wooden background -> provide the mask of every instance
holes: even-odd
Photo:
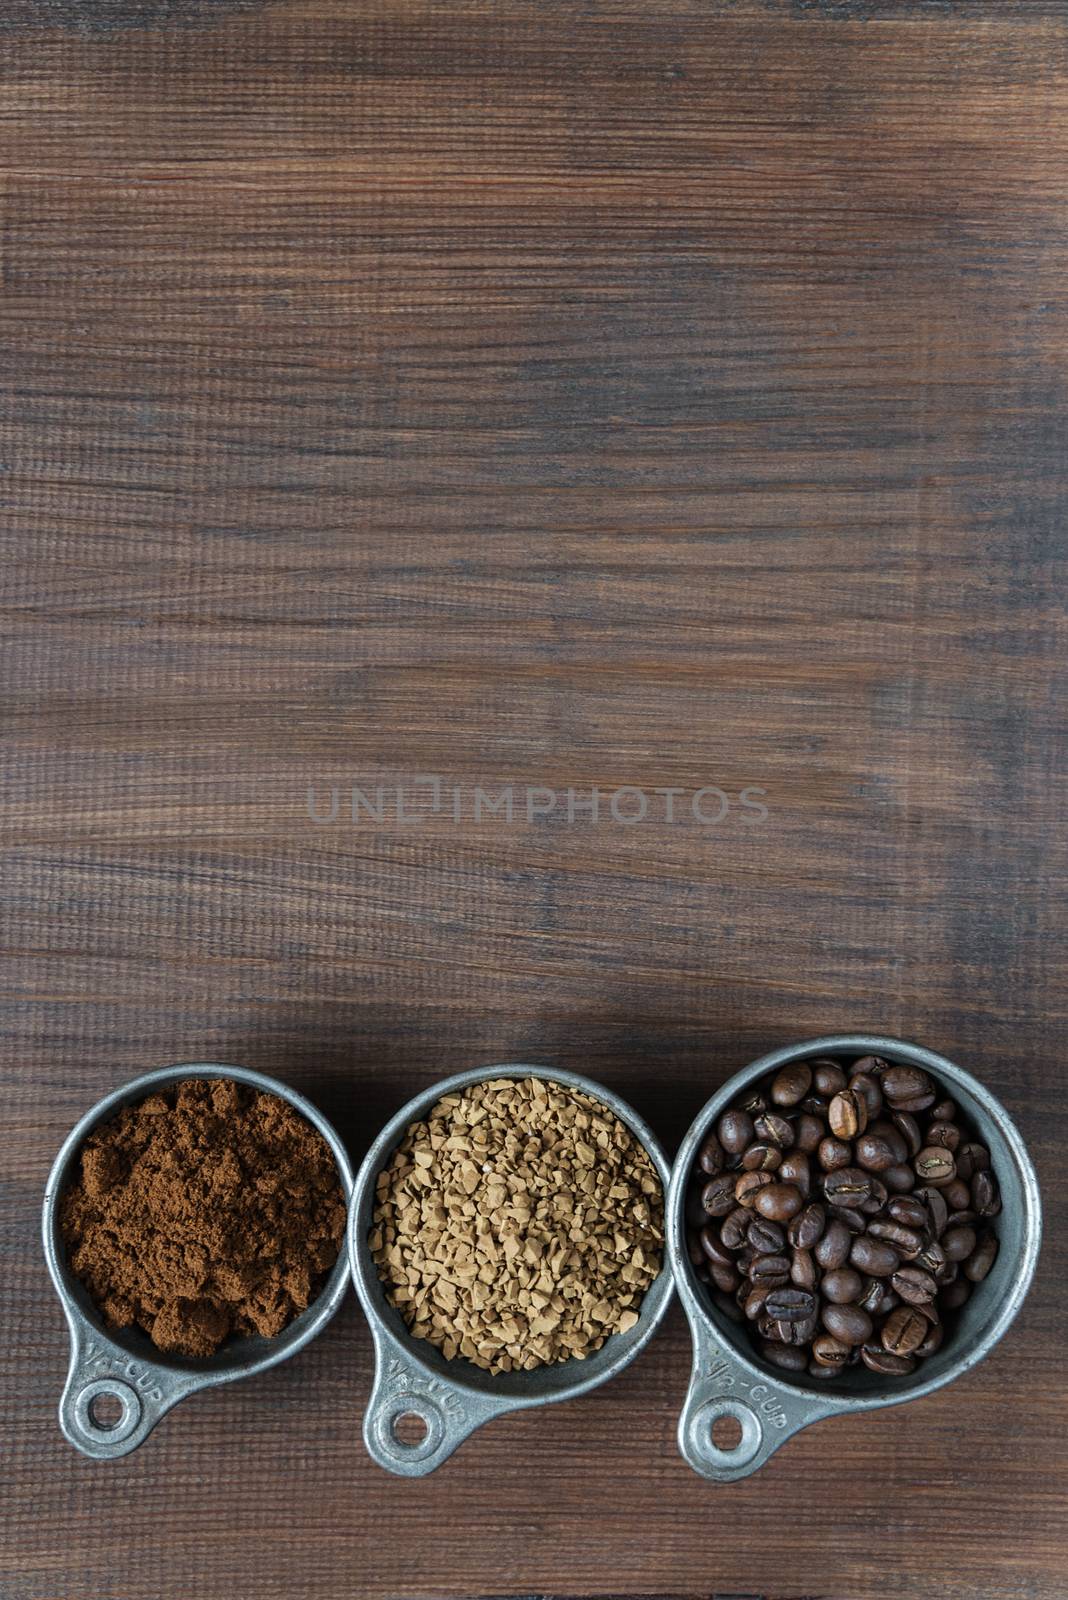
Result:
[[[0,13],[0,515],[2,526],[4,787],[0,1365],[6,1422],[0,1489],[1,1600],[270,1600],[487,1596],[1059,1597],[1068,1589],[1065,1178],[1064,528],[1068,517],[1068,0],[11,0]],[[1043,1178],[1049,1236],[1035,1291],[1006,1345],[970,1378],[920,1404],[812,1429],[746,1484],[715,1490],[688,1473],[673,1444],[689,1354],[680,1314],[625,1377],[585,1401],[494,1425],[433,1479],[406,1486],[369,1466],[358,1435],[372,1352],[354,1301],[299,1361],[184,1405],[125,1463],[97,1468],[63,1443],[54,1420],[67,1346],[36,1238],[46,1169],[73,1119],[126,1076],[175,1059],[231,1059],[283,1076],[317,1099],[360,1154],[390,1111],[440,1074],[499,1059],[581,1068],[621,1090],[673,1141],[724,1076],[763,1050],[807,1034],[879,1027],[942,1049],[981,1074],[1017,1114]],[[764,788],[766,822],[593,824],[581,817],[312,823],[308,786],[397,784],[419,773],[474,786]]]

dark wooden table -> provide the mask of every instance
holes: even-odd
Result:
[[[1065,1182],[1064,528],[1068,519],[1068,0],[497,0],[497,4],[313,0],[5,0],[0,20],[0,507],[3,527],[4,715],[2,1258],[2,1600],[273,1600],[526,1595],[1059,1598],[1068,1590]],[[239,1061],[281,1076],[316,1098],[360,1154],[389,1112],[442,1073],[513,1058],[583,1069],[629,1096],[671,1142],[730,1070],[783,1041],[864,1026],[941,1048],[983,1076],[1017,1114],[1043,1179],[1049,1233],[1036,1287],[1008,1342],[968,1379],[919,1404],[810,1430],[746,1484],[716,1491],[683,1467],[673,1437],[689,1359],[681,1315],[622,1379],[587,1400],[487,1428],[433,1479],[408,1485],[373,1470],[359,1440],[372,1351],[354,1301],[299,1361],[183,1406],[125,1463],[96,1468],[65,1445],[54,1421],[67,1344],[37,1244],[39,1199],[50,1160],[74,1118],[123,1078],[174,1059]],[[566,806],[625,787],[626,823]],[[477,791],[509,786],[515,812],[473,818]],[[716,787],[728,797],[721,821],[694,820],[693,792]],[[384,800],[381,820],[344,810],[353,785]]]

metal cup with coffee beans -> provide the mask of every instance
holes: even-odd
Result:
[[[724,1315],[750,1323],[762,1358],[785,1371],[831,1381],[856,1362],[889,1379],[908,1376],[943,1344],[947,1323],[992,1268],[999,1248],[995,1222],[1002,1205],[989,1150],[967,1128],[954,1100],[921,1068],[868,1055],[850,1060],[828,1057],[788,1062],[721,1115],[699,1149],[688,1207],[690,1259]]]

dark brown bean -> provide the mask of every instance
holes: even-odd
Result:
[[[698,1157],[698,1164],[702,1172],[708,1177],[712,1177],[721,1172],[725,1163],[725,1153],[718,1139],[714,1134],[710,1134],[702,1144]]]
[[[826,1224],[826,1213],[824,1207],[816,1201],[807,1205],[792,1220],[789,1225],[788,1235],[790,1242],[795,1248],[807,1251],[813,1249],[823,1234]]]
[[[723,1268],[733,1268],[735,1263],[731,1254],[723,1244],[719,1230],[707,1225],[700,1230],[699,1241],[703,1253],[710,1262]]]
[[[894,1109],[913,1113],[926,1109],[934,1103],[936,1097],[933,1083],[926,1073],[919,1068],[907,1065],[896,1064],[883,1073],[881,1081],[885,1098]]]
[[[933,1276],[915,1265],[901,1268],[892,1275],[891,1284],[895,1292],[905,1301],[914,1306],[927,1304],[934,1300],[938,1290],[938,1286]]]
[[[850,1306],[830,1304],[823,1307],[821,1317],[823,1327],[836,1339],[849,1346],[861,1345],[871,1337],[873,1329],[871,1317],[858,1306]]]
[[[795,1248],[792,1252],[790,1274],[790,1280],[797,1287],[812,1291],[816,1287],[819,1276],[812,1253],[808,1250]]]
[[[748,1229],[752,1220],[749,1212],[744,1208],[738,1207],[730,1212],[721,1223],[720,1234],[722,1241],[728,1250],[739,1250],[747,1239]]]
[[[937,1239],[944,1232],[948,1219],[948,1208],[945,1198],[936,1188],[928,1186],[915,1190],[915,1197],[923,1203],[928,1213],[930,1229]]]
[[[760,1353],[766,1361],[783,1370],[798,1373],[804,1371],[809,1363],[806,1352],[799,1347],[772,1340],[762,1340],[759,1347]]]
[[[867,1199],[861,1202],[859,1209],[867,1216],[876,1216],[883,1213],[888,1201],[888,1191],[885,1185],[876,1177],[872,1175],[869,1195]]]
[[[748,1276],[751,1283],[773,1286],[785,1285],[790,1279],[791,1259],[783,1253],[779,1255],[756,1255],[748,1267]]]
[[[930,1118],[932,1122],[944,1122],[951,1123],[955,1122],[957,1115],[957,1108],[955,1102],[950,1099],[944,1099],[930,1108]]]
[[[845,1072],[838,1063],[828,1058],[821,1058],[811,1063],[815,1088],[819,1094],[829,1098],[846,1087],[847,1079]]]
[[[744,1313],[747,1320],[754,1321],[762,1317],[764,1304],[773,1286],[769,1284],[760,1284],[751,1287],[745,1297],[743,1304]]]
[[[974,1252],[977,1242],[977,1236],[973,1228],[966,1226],[948,1227],[941,1240],[941,1247],[947,1260],[960,1263],[966,1261]]]
[[[852,1240],[849,1258],[851,1264],[865,1274],[879,1278],[887,1278],[900,1267],[900,1255],[889,1245],[865,1234]]]
[[[947,1310],[956,1310],[963,1306],[971,1296],[972,1286],[965,1277],[960,1277],[941,1290],[940,1298],[941,1305]]]
[[[815,1153],[825,1132],[825,1125],[819,1117],[805,1112],[799,1117],[795,1126],[796,1149],[808,1154]]]
[[[985,1218],[996,1216],[1001,1211],[1001,1202],[998,1184],[992,1172],[984,1169],[975,1173],[970,1185],[972,1203],[978,1216]]]
[[[925,1358],[936,1352],[940,1347],[944,1338],[944,1330],[941,1324],[937,1322],[929,1322],[926,1335],[924,1339],[915,1351],[916,1357]]]
[[[853,1235],[863,1234],[866,1230],[868,1219],[863,1212],[858,1209],[839,1205],[828,1206],[828,1214],[831,1218],[842,1222]]]
[[[727,1112],[721,1117],[717,1126],[718,1137],[724,1150],[733,1154],[741,1155],[754,1138],[753,1118],[746,1112],[734,1110]]]
[[[835,1338],[829,1334],[823,1334],[815,1339],[812,1346],[813,1360],[821,1367],[840,1370],[848,1364],[851,1346]]]
[[[835,1137],[844,1140],[850,1140],[863,1133],[867,1125],[868,1117],[867,1106],[862,1097],[847,1089],[835,1095],[829,1104],[828,1119],[831,1132]]]
[[[933,1121],[928,1126],[925,1139],[926,1146],[940,1146],[954,1153],[961,1142],[961,1130],[955,1125],[951,1123]]]
[[[757,1142],[748,1146],[741,1158],[741,1168],[746,1171],[763,1170],[772,1171],[778,1168],[782,1160],[782,1152],[779,1147],[766,1142]]]
[[[812,1292],[792,1287],[776,1288],[767,1298],[765,1305],[765,1314],[781,1322],[794,1323],[804,1321],[812,1317],[816,1309],[816,1298]]]
[[[922,1232],[928,1228],[929,1224],[928,1214],[922,1202],[913,1195],[892,1198],[889,1202],[887,1210],[892,1219],[905,1227]]]
[[[851,1208],[858,1208],[871,1196],[873,1179],[870,1174],[857,1167],[847,1167],[837,1169],[823,1177],[823,1190],[829,1204]]]
[[[876,1219],[870,1223],[867,1231],[869,1235],[891,1244],[905,1260],[911,1260],[918,1255],[924,1244],[923,1235],[898,1223]]]
[[[816,1323],[814,1317],[793,1323],[762,1315],[757,1321],[757,1328],[764,1338],[801,1347],[807,1346],[816,1330]]]
[[[907,1193],[912,1190],[916,1182],[915,1175],[910,1167],[903,1164],[883,1170],[881,1178],[887,1188],[898,1193]]]
[[[910,1157],[910,1145],[896,1124],[897,1118],[888,1119],[884,1116],[869,1123],[868,1132],[886,1141],[894,1155],[895,1163],[905,1163]],[[917,1152],[922,1144],[917,1126]]]
[[[969,1282],[975,1284],[984,1280],[992,1268],[998,1252],[998,1239],[992,1234],[988,1234],[979,1244],[970,1259],[963,1264],[963,1274]]]
[[[701,1190],[701,1203],[707,1215],[716,1217],[723,1216],[733,1209],[735,1204],[735,1178],[730,1173],[722,1173],[711,1179]]]
[[[921,1183],[931,1186],[940,1186],[951,1183],[955,1176],[956,1168],[953,1156],[949,1151],[939,1147],[930,1146],[922,1149],[912,1165]]]
[[[848,1166],[852,1163],[852,1148],[848,1142],[828,1136],[822,1139],[818,1147],[817,1158],[824,1171],[829,1172]]]
[[[882,1280],[873,1277],[866,1279],[857,1302],[861,1308],[870,1314],[874,1314],[884,1298],[884,1284]]]
[[[923,1145],[923,1141],[918,1122],[912,1115],[906,1112],[894,1112],[892,1119],[893,1124],[905,1142],[909,1160],[918,1154]]]
[[[914,1259],[914,1264],[929,1272],[939,1281],[943,1281],[943,1274],[947,1264],[947,1259],[942,1245],[938,1241],[931,1240],[926,1242],[921,1250]]]
[[[855,1095],[859,1096],[865,1103],[869,1122],[879,1116],[883,1107],[883,1096],[879,1084],[874,1077],[863,1071],[855,1071],[849,1080],[848,1088]]]
[[[806,1097],[812,1084],[812,1069],[807,1063],[801,1061],[789,1062],[778,1072],[771,1085],[770,1096],[773,1103],[781,1107],[793,1107]]]
[[[899,1160],[888,1140],[869,1131],[857,1139],[855,1147],[857,1165],[870,1172],[883,1172],[886,1168],[899,1164]]]
[[[907,1375],[914,1371],[916,1366],[915,1358],[911,1356],[899,1356],[888,1351],[880,1344],[865,1344],[861,1351],[861,1359],[869,1369],[881,1375],[899,1377]]]
[[[773,1179],[771,1174],[764,1172],[747,1172],[738,1177],[734,1186],[734,1198],[739,1205],[751,1210],[755,1205],[757,1196],[766,1188],[772,1186]]]
[[[794,1127],[787,1119],[777,1112],[769,1111],[754,1119],[754,1132],[758,1140],[770,1143],[783,1150],[793,1147],[795,1136]]]
[[[746,1237],[747,1244],[755,1253],[767,1255],[781,1254],[785,1251],[787,1240],[785,1230],[776,1223],[760,1217],[756,1217],[751,1220]]]
[[[950,1214],[971,1207],[971,1193],[969,1185],[958,1177],[941,1187]]]
[[[864,1288],[864,1280],[852,1267],[841,1267],[825,1274],[820,1283],[820,1290],[826,1300],[835,1304],[849,1304],[858,1302]]]
[[[957,1171],[963,1181],[970,1182],[976,1172],[989,1169],[990,1163],[989,1153],[984,1145],[973,1142],[958,1147],[957,1158]]]
[[[794,1184],[801,1192],[804,1199],[808,1199],[811,1188],[811,1170],[808,1156],[801,1152],[794,1150],[785,1155],[779,1168],[777,1181]]]
[[[733,1264],[727,1267],[711,1263],[710,1270],[711,1280],[719,1290],[725,1293],[730,1293],[736,1290],[742,1281],[740,1275]]]
[[[755,1206],[762,1216],[777,1221],[787,1221],[801,1209],[804,1203],[800,1190],[794,1185],[783,1183],[771,1183],[757,1191],[755,1198]],[[750,1177],[766,1176],[763,1174],[751,1174]]]
[[[768,1102],[766,1097],[760,1090],[754,1090],[743,1096],[741,1103],[741,1107],[744,1112],[752,1117],[759,1115],[768,1109]]]
[[[836,1219],[830,1219],[821,1239],[814,1248],[814,1256],[820,1267],[827,1271],[834,1270],[844,1265],[848,1259],[852,1240],[852,1236],[844,1224]]]
[[[882,1077],[888,1069],[890,1063],[883,1058],[874,1055],[870,1055],[857,1059],[853,1064],[852,1073],[864,1073],[873,1077],[877,1082],[881,1082]]]
[[[882,1327],[880,1336],[884,1349],[894,1355],[903,1356],[912,1355],[924,1341],[927,1336],[929,1326],[926,1319],[911,1306],[903,1305],[890,1313]]]

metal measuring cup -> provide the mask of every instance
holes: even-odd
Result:
[[[821,1038],[775,1050],[738,1072],[707,1102],[690,1128],[675,1162],[668,1200],[667,1237],[671,1265],[693,1337],[693,1367],[678,1430],[680,1452],[695,1471],[714,1482],[728,1482],[753,1474],[795,1433],[824,1417],[864,1412],[926,1396],[976,1367],[1005,1333],[1022,1305],[1034,1273],[1041,1240],[1041,1208],[1036,1174],[1019,1133],[998,1100],[966,1071],[931,1051],[890,1038],[848,1034]],[[1000,1249],[994,1267],[959,1312],[951,1335],[913,1374],[891,1383],[864,1367],[849,1368],[830,1390],[762,1362],[745,1329],[730,1322],[712,1301],[691,1265],[686,1245],[686,1194],[697,1151],[716,1120],[748,1089],[792,1061],[817,1057],[861,1057],[867,1054],[918,1067],[932,1075],[990,1151],[991,1165],[1001,1187],[1002,1209],[997,1222]],[[742,1431],[733,1449],[719,1448],[712,1439],[712,1425],[723,1416],[734,1418]]]
[[[353,1279],[375,1341],[376,1373],[362,1428],[367,1450],[378,1465],[399,1476],[418,1477],[434,1471],[481,1425],[508,1412],[578,1397],[615,1377],[636,1357],[652,1337],[666,1311],[673,1288],[666,1255],[659,1274],[643,1297],[637,1324],[626,1333],[612,1335],[600,1349],[583,1360],[572,1359],[528,1372],[491,1375],[461,1356],[449,1361],[429,1342],[412,1337],[399,1313],[389,1304],[368,1246],[377,1179],[411,1124],[422,1121],[442,1096],[463,1091],[486,1080],[536,1078],[588,1094],[614,1114],[644,1147],[662,1184],[665,1204],[670,1170],[656,1135],[627,1103],[594,1080],[571,1072],[508,1063],[479,1069],[443,1079],[405,1105],[383,1130],[368,1153],[357,1176],[349,1220],[348,1245]],[[400,1418],[417,1416],[426,1431],[417,1443],[406,1443],[395,1431]]]
[[[346,1291],[349,1273],[344,1247],[317,1299],[275,1338],[250,1337],[228,1341],[217,1354],[203,1360],[163,1355],[140,1329],[109,1330],[88,1294],[68,1266],[59,1226],[59,1204],[82,1146],[95,1127],[123,1108],[189,1078],[228,1078],[285,1100],[324,1137],[335,1159],[346,1202],[352,1193],[352,1164],[336,1132],[313,1105],[290,1087],[268,1076],[236,1066],[194,1063],[174,1065],[139,1076],[103,1098],[75,1125],[58,1154],[48,1179],[43,1210],[43,1241],[48,1267],[70,1329],[70,1365],[59,1407],[60,1426],[67,1439],[84,1454],[98,1460],[114,1460],[136,1449],[171,1407],[196,1391],[257,1374],[295,1354],[319,1334],[339,1307]],[[93,1419],[93,1403],[105,1394],[119,1401],[120,1413],[112,1427],[98,1425]]]

